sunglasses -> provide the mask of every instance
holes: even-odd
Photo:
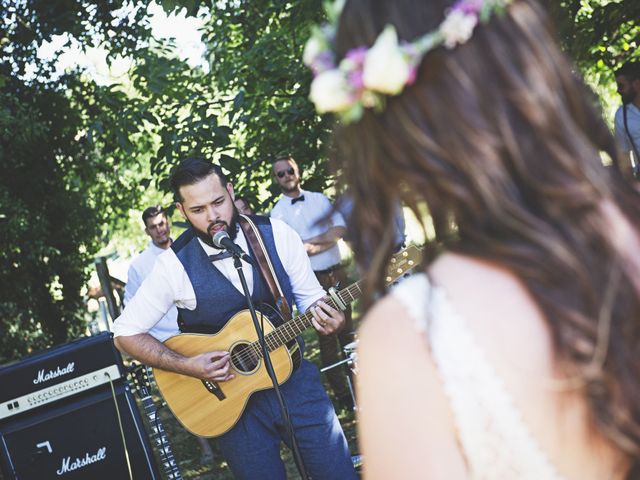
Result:
[[[283,178],[285,175],[286,174],[290,175],[294,175],[295,172],[293,167],[291,167],[286,170],[284,170],[276,172],[277,177],[279,178]]]

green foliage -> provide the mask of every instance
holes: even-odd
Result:
[[[0,343],[0,361],[13,358],[27,350],[63,342],[70,336],[77,336],[81,330],[82,301],[79,293],[86,279],[84,272],[89,259],[88,253],[95,246],[96,223],[92,221],[93,213],[85,202],[84,187],[91,181],[85,165],[92,162],[91,153],[84,143],[75,140],[80,119],[63,94],[43,88],[16,86],[9,82],[0,91],[0,156],[4,173],[0,178],[0,288],[3,296],[0,305],[0,320],[4,334]]]
[[[213,2],[205,25],[203,39],[208,47],[211,77],[220,91],[227,92],[228,98],[234,100],[225,104],[225,113],[232,122],[234,137],[238,145],[234,162],[230,161],[226,164],[235,177],[238,188],[256,204],[257,194],[269,192],[268,198],[262,198],[261,209],[265,211],[279,191],[273,184],[270,175],[271,161],[283,154],[292,154],[306,172],[306,188],[322,190],[330,183],[327,175],[325,146],[328,130],[328,120],[317,117],[308,98],[310,73],[302,63],[302,52],[312,25],[320,21],[323,14],[320,2],[312,0],[293,2],[266,0]]]
[[[0,177],[0,298],[0,363],[21,357],[28,352],[64,342],[84,332],[86,307],[81,292],[86,283],[89,268],[109,219],[115,216],[132,197],[128,176],[122,174],[123,154],[131,145],[131,139],[125,138],[114,149],[92,138],[94,115],[102,117],[102,130],[114,134],[119,124],[103,114],[110,102],[118,102],[118,97],[86,81],[77,73],[59,75],[50,64],[37,58],[37,47],[57,34],[66,33],[80,41],[95,41],[114,36],[112,46],[122,53],[130,52],[144,37],[146,29],[141,8],[123,16],[116,11],[124,5],[124,1],[74,2],[63,0],[0,0],[5,29],[0,45],[0,157],[3,173]]]
[[[170,44],[155,43],[139,53],[131,77],[134,99],[117,112],[121,115],[133,111],[142,112],[148,134],[157,135],[159,145],[151,160],[151,172],[160,189],[168,190],[168,177],[172,168],[183,158],[193,155],[204,156],[220,163],[229,174],[238,192],[248,198],[261,211],[267,211],[279,193],[271,177],[271,161],[284,154],[292,154],[306,172],[306,188],[322,190],[331,184],[331,178],[327,174],[325,144],[328,131],[328,120],[318,117],[308,99],[310,74],[301,61],[303,48],[312,25],[320,20],[322,10],[318,2],[307,0],[293,3],[261,0],[249,2],[215,2],[209,5],[165,0],[161,5],[169,12],[186,8],[191,12],[198,8],[205,19],[203,38],[208,48],[210,72],[190,68],[174,55]]]
[[[556,22],[564,48],[583,71],[590,71],[616,68],[633,56],[638,57],[637,49],[640,32],[640,25],[638,21],[640,17],[640,3],[632,1],[584,0],[553,0],[550,4],[552,15]]]
[[[207,47],[209,71],[190,67],[176,53],[171,41],[150,41],[145,2],[117,0],[0,0],[4,30],[0,36],[0,159],[4,171],[0,181],[0,363],[20,356],[28,351],[62,342],[82,332],[84,307],[81,291],[94,255],[118,233],[140,227],[129,211],[143,209],[150,198],[160,198],[168,189],[167,176],[181,158],[199,154],[218,161],[230,174],[238,192],[249,198],[259,211],[267,212],[279,192],[271,178],[271,160],[291,153],[302,167],[307,189],[324,190],[333,184],[326,163],[329,119],[317,116],[308,98],[310,75],[300,58],[312,25],[322,21],[323,10],[318,0],[158,0],[165,11],[198,15],[204,20],[203,39]],[[565,49],[605,103],[618,103],[613,88],[612,70],[631,57],[638,57],[640,3],[635,0],[547,0]],[[130,56],[134,63],[128,77],[110,85],[98,85],[77,71],[58,77],[51,64],[37,58],[37,47],[61,33],[85,46],[102,45],[108,49],[109,57]]]
[[[146,36],[148,25],[145,19],[145,10],[142,3],[126,15],[121,13],[121,9],[131,4],[124,0],[0,0],[0,9],[3,19],[4,34],[0,46],[0,74],[6,75],[10,72],[21,77],[29,64],[36,66],[43,80],[52,72],[52,65],[38,61],[36,54],[38,46],[56,35],[67,34],[84,45],[94,45],[108,40],[111,52],[117,52],[125,55],[135,51],[140,39]]]
[[[599,97],[605,116],[611,119],[613,109],[619,105],[620,101],[616,93],[613,72],[627,61],[640,58],[638,47],[640,43],[640,2],[629,0],[612,1],[608,0],[549,0],[550,15],[555,21],[564,50],[573,60],[588,83]]]

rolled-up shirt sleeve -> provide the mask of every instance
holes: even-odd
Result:
[[[346,223],[344,218],[342,214],[338,210],[334,210],[331,216],[331,220],[332,226],[337,227],[346,227]],[[328,212],[334,209],[330,201],[325,197],[327,203],[326,207]]]
[[[143,282],[120,316],[115,320],[113,330],[114,336],[129,336],[147,332],[162,319],[174,304],[188,308],[195,308],[189,304],[194,302],[195,298],[185,301],[183,293],[185,282],[189,282],[184,269],[171,249],[159,256],[152,271]]]
[[[125,286],[124,303],[126,305],[130,302],[140,286],[141,281],[140,280],[138,273],[132,265],[128,270],[127,278],[127,282]]]
[[[278,255],[289,278],[298,312],[304,312],[316,301],[327,294],[321,286],[312,270],[309,258],[306,252],[300,237],[289,225],[280,220],[272,218],[271,220],[276,248]]]

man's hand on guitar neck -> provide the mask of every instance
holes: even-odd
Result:
[[[229,373],[230,362],[229,351],[214,351],[202,353],[191,357],[183,355],[171,349],[148,334],[138,334],[136,335],[114,337],[114,343],[118,349],[130,355],[137,360],[146,365],[168,371],[190,376],[204,380],[215,381],[225,381],[231,379],[235,376]]]
[[[309,309],[312,315],[312,323],[315,329],[320,333],[324,335],[328,335],[339,331],[344,325],[345,321],[345,317],[343,312],[332,307],[321,299],[314,303]]]

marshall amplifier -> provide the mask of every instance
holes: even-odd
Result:
[[[160,479],[146,434],[134,400],[124,380],[124,369],[120,355],[113,345],[111,334],[105,333],[98,336],[80,339],[29,357],[0,369],[0,384],[4,386],[0,392],[0,468],[5,479],[29,480],[34,479]]]

